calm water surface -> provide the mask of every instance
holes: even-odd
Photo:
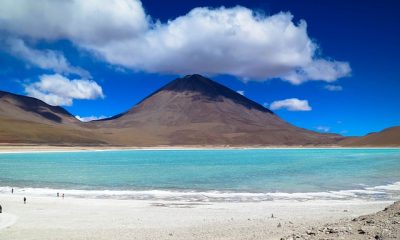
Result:
[[[50,195],[57,191],[63,191],[78,197],[100,197],[146,199],[158,198],[163,199],[179,199],[209,201],[209,200],[256,201],[269,200],[277,198],[294,198],[305,199],[324,198],[343,199],[356,198],[379,199],[396,199],[400,197],[400,149],[258,149],[256,150],[167,150],[98,151],[59,153],[22,153],[0,154],[0,192],[7,192],[11,186],[17,189],[16,193],[25,193]]]

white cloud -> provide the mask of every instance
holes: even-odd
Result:
[[[47,103],[51,105],[63,105],[68,106],[72,105],[74,99],[91,99],[102,98],[104,97],[102,89],[97,83],[91,80],[83,79],[75,79],[71,80],[63,76],[58,74],[52,75],[44,75],[40,76],[40,81],[25,86],[25,91],[29,96],[37,98],[42,100]]]
[[[292,15],[288,13],[280,13],[269,17],[258,15],[246,8],[237,7],[232,9],[221,8],[217,9],[197,8],[183,16],[164,24],[159,24],[150,29],[138,38],[116,41],[100,48],[91,46],[88,47],[103,56],[109,62],[135,69],[144,70],[150,72],[164,72],[180,74],[200,73],[213,74],[229,74],[248,80],[258,80],[262,81],[272,78],[279,78],[297,84],[310,80],[319,80],[331,82],[350,73],[350,68],[348,63],[319,59],[314,55],[317,47],[307,35],[306,24],[303,20],[298,26],[292,22]]]
[[[67,60],[62,53],[56,51],[48,50],[39,50],[33,49],[27,46],[23,40],[15,38],[10,38],[5,40],[5,46],[10,53],[25,60],[31,64],[43,69],[52,70],[57,73],[72,74],[76,74],[83,77],[90,77],[90,75],[87,71],[80,68],[71,66]]]
[[[243,96],[245,95],[245,91],[241,90],[240,90],[236,91],[236,92]]]
[[[325,133],[330,131],[330,127],[324,126],[318,126],[314,128],[316,129],[316,130],[321,132],[325,132]]]
[[[333,82],[342,77],[349,76],[351,71],[350,65],[347,62],[329,61],[322,59],[317,59],[319,60],[314,60],[307,65],[306,65],[301,68],[292,71],[282,77],[283,79],[288,81],[294,84],[300,84],[306,81],[311,80],[321,80],[327,82]]]
[[[194,73],[209,74],[227,74],[236,76],[246,80],[255,80],[262,81],[273,78],[280,78],[296,85],[311,80],[318,80],[330,82],[349,75],[351,70],[348,62],[330,61],[317,57],[318,46],[308,37],[306,21],[301,21],[297,24],[293,22],[293,16],[289,13],[280,13],[270,16],[263,15],[243,7],[209,9],[211,8],[195,8],[187,14],[164,23],[152,20],[145,12],[139,0],[76,0],[62,1],[40,0],[36,1],[22,0],[17,4],[11,0],[5,0],[0,3],[0,30],[23,37],[27,36],[41,40],[51,40],[68,39],[78,46],[91,52],[109,63],[136,70],[161,73],[190,74]]]
[[[343,87],[339,85],[326,85],[324,88],[329,91],[342,91],[343,89]]]
[[[97,120],[99,120],[104,119],[109,117],[105,116],[95,116],[81,117],[77,115],[76,117],[75,115],[76,118],[82,122],[87,122]]]
[[[272,102],[270,106],[271,110],[286,109],[289,111],[311,111],[312,109],[310,105],[309,104],[308,100],[300,100],[296,98],[292,98],[288,99],[282,100]]]
[[[18,4],[13,0],[2,0],[0,4],[0,30],[35,39],[55,40],[64,39],[70,40],[80,45],[89,44],[101,44],[133,37],[140,33],[148,28],[148,22],[144,10],[140,1],[136,0],[39,0],[18,0]]]

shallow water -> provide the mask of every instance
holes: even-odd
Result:
[[[47,153],[22,153],[0,154],[0,192],[8,192],[13,186],[17,193],[44,195],[52,195],[56,192],[64,192],[70,196],[83,197],[137,199],[161,199],[203,201],[261,201],[277,199],[348,199],[356,198],[376,200],[400,198],[400,149],[248,149],[247,150],[136,150]]]

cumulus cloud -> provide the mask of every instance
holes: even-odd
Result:
[[[301,68],[291,71],[286,75],[282,77],[284,79],[294,84],[300,84],[306,81],[311,80],[321,80],[327,82],[333,82],[342,77],[349,76],[351,70],[350,65],[346,62],[330,61],[322,59],[318,59],[313,61],[306,65]]]
[[[104,119],[109,117],[105,116],[94,116],[82,117],[77,115],[77,116],[74,117],[76,118],[82,122],[87,122],[92,121]]]
[[[318,126],[314,128],[316,129],[316,130],[321,132],[325,132],[325,133],[330,131],[330,127],[326,126]]]
[[[231,9],[221,8],[217,9],[197,8],[183,16],[164,24],[157,24],[138,38],[117,41],[99,48],[95,46],[88,46],[94,51],[98,53],[110,62],[135,69],[144,70],[150,72],[164,72],[180,74],[200,73],[213,74],[227,74],[236,76],[246,80],[258,80],[262,81],[272,78],[280,78],[296,85],[309,80],[320,80],[330,82],[350,74],[349,63],[319,59],[316,55],[317,46],[307,35],[306,24],[303,20],[297,25],[292,21],[293,17],[290,13],[281,13],[271,16],[258,15],[245,7],[236,7]]]
[[[90,0],[82,1],[76,0],[62,1],[40,0],[36,1],[22,0],[17,4],[11,0],[5,0],[0,3],[0,30],[21,36],[26,36],[40,40],[53,40],[66,39],[112,64],[148,72],[186,74],[198,73],[207,74],[228,74],[247,80],[263,81],[273,78],[278,78],[297,84],[312,80],[332,82],[351,73],[349,63],[324,59],[317,55],[318,46],[308,37],[306,21],[294,22],[291,13],[279,13],[268,17],[244,7],[224,8],[195,8],[185,15],[164,23],[153,20],[145,12],[139,0]]]
[[[39,50],[33,49],[26,45],[24,41],[20,39],[14,38],[9,38],[4,41],[8,52],[27,61],[29,63],[43,69],[51,70],[57,73],[72,74],[76,74],[83,77],[90,77],[90,74],[85,70],[77,67],[73,67],[67,60],[62,53],[56,51],[48,50]]]
[[[329,91],[342,91],[343,89],[343,87],[339,85],[326,85],[324,88]]]
[[[42,100],[47,103],[51,105],[61,105],[68,106],[72,105],[74,99],[90,99],[105,98],[101,87],[95,82],[91,80],[85,79],[75,79],[71,80],[63,76],[58,74],[53,75],[43,75],[39,77],[40,81],[30,84],[25,86],[25,91],[29,96],[37,98]]]
[[[289,98],[291,99],[286,99],[272,102],[270,106],[270,110],[286,109],[289,111],[311,111],[312,109],[310,105],[309,104],[308,100],[300,100],[296,98]]]
[[[2,0],[0,4],[0,30],[15,34],[24,37],[35,39],[55,40],[64,39],[70,40],[78,44],[99,44],[108,43],[118,39],[121,40],[134,37],[148,28],[148,21],[143,8],[141,2],[137,0],[76,0],[16,0]]]

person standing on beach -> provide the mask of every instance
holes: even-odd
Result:
[[[2,213],[2,206],[0,204],[0,213]]]
[[[12,195],[14,192],[14,188],[12,188],[11,191]]]
[[[57,197],[59,197],[59,192],[57,192]]]
[[[62,197],[64,200],[64,194],[63,192]]]
[[[26,197],[23,198],[24,204],[26,204],[26,199],[27,201]]]

